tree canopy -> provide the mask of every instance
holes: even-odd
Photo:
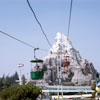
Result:
[[[0,100],[36,100],[36,99],[39,95],[41,93],[41,89],[38,87],[37,87],[33,84],[28,84],[26,85],[15,85],[5,89],[0,92]]]
[[[6,76],[6,78],[4,74],[3,77],[0,78],[0,91],[3,89],[10,87],[10,86],[18,84],[16,81],[17,80],[19,80],[18,75],[18,73],[16,71],[15,74],[11,76]]]

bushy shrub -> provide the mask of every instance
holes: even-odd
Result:
[[[18,85],[12,86],[8,88],[1,91],[0,94],[0,100],[36,100],[36,99],[41,92],[41,89],[40,88],[35,86],[36,85],[30,84],[26,84],[28,85],[20,85],[22,86]]]

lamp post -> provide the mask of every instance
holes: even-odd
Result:
[[[21,71],[21,67],[25,66],[23,65],[25,64],[18,64],[19,70],[19,84],[22,85],[22,78]]]

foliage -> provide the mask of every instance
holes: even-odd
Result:
[[[93,83],[91,89],[95,91],[92,93],[92,97],[95,98],[96,92],[96,81],[93,81]]]
[[[93,81],[93,83],[91,89],[96,91],[96,81]]]
[[[93,88],[91,89],[95,91],[92,93],[92,97],[94,98],[100,96],[100,93],[96,91],[96,81],[94,81],[91,88]],[[99,80],[98,77],[97,80]]]
[[[2,90],[3,85],[2,78],[0,78],[0,90]]]
[[[24,74],[22,77],[22,84],[25,85],[26,81]]]
[[[19,80],[17,72],[15,72],[15,74],[10,77],[8,76],[5,77],[4,74],[2,78],[0,78],[0,91],[3,89],[10,87],[12,85],[13,85],[17,84],[16,80]]]
[[[22,86],[18,85],[12,86],[1,91],[0,94],[0,99],[3,100],[36,100],[36,99],[41,92],[41,89],[40,88],[35,86],[36,85],[30,84],[26,84],[28,85],[20,85]]]

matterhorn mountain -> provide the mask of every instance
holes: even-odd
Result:
[[[54,42],[50,50],[49,51],[48,55],[44,58],[43,69],[45,70],[44,77],[45,82],[49,83],[50,84],[57,84],[57,80],[58,76],[62,79],[63,85],[69,85],[67,84],[78,85],[90,85],[92,80],[95,78],[96,71],[92,63],[88,61],[88,60],[81,57],[79,53],[73,46],[71,42],[68,38],[68,37],[63,34],[59,32],[58,31],[56,38],[55,36]],[[59,74],[58,72],[59,69]]]

